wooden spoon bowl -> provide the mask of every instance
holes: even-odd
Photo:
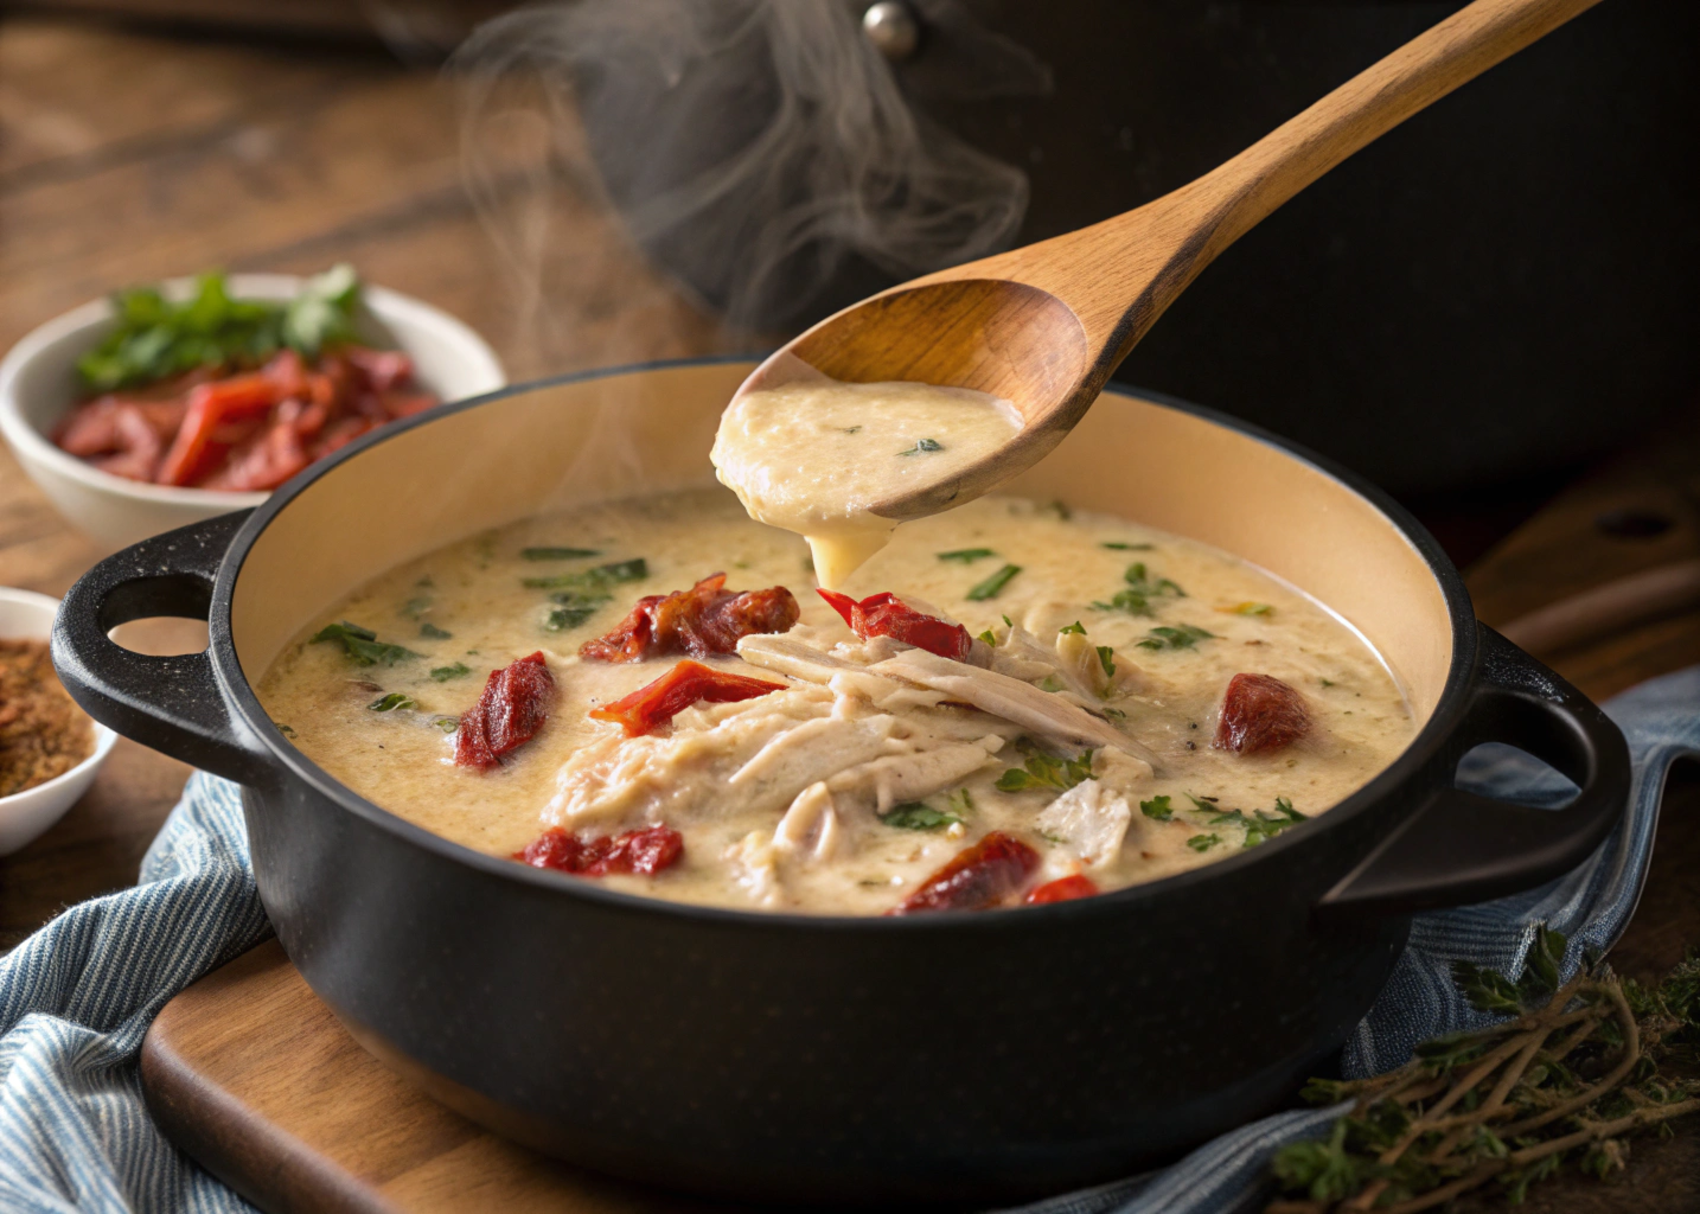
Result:
[[[1598,2],[1594,0],[1476,0],[1371,67],[1212,172],[1135,210],[1078,231],[923,277],[861,302],[817,324],[763,363],[739,389],[739,395],[816,375],[857,383],[909,381],[979,390],[1011,401],[1025,423],[1007,444],[966,469],[873,505],[873,513],[899,521],[920,517],[972,499],[1040,460],[1080,420],[1120,362],[1169,305],[1219,253],[1319,176],[1411,115]]]

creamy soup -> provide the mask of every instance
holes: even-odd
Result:
[[[806,536],[820,586],[836,587],[887,542],[897,523],[873,512],[872,507],[919,487],[944,482],[1002,447],[1021,427],[1012,404],[982,392],[916,383],[843,383],[816,375],[770,389],[739,393],[724,413],[711,456],[720,479],[737,493],[752,518]]]
[[[718,488],[579,509],[465,540],[385,573],[304,629],[259,682],[261,702],[299,749],[355,792],[435,833],[498,857],[525,853],[614,888],[675,900],[743,908],[863,914],[1077,896],[1156,879],[1237,854],[1326,811],[1388,764],[1413,736],[1413,719],[1392,677],[1358,635],[1301,593],[1226,553],[1119,519],[996,496],[906,526],[847,580],[840,604],[865,636],[817,593],[803,540],[748,519],[733,495]],[[649,719],[690,658],[684,651],[610,661],[664,634],[672,607],[691,600],[710,613],[691,635],[736,648],[696,658],[741,699],[694,699],[689,680],[668,721]],[[627,618],[640,598],[692,590],[695,595],[653,600],[638,625]],[[724,570],[725,588],[701,580]]]

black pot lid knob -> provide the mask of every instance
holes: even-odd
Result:
[[[919,46],[921,31],[920,22],[910,5],[899,0],[882,0],[869,6],[863,14],[862,29],[869,42],[889,61],[896,62],[906,60],[914,55]]]

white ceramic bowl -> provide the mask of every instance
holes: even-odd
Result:
[[[0,364],[0,430],[24,469],[70,522],[111,552],[155,534],[230,511],[257,505],[268,495],[262,492],[224,492],[150,485],[106,473],[56,447],[46,435],[78,398],[75,362],[103,339],[113,323],[109,300],[90,302],[38,327],[17,343]],[[362,296],[368,312],[414,360],[418,382],[447,402],[499,389],[507,382],[502,366],[486,342],[462,322],[440,310],[408,296],[367,285]],[[296,295],[304,281],[294,275],[232,275],[229,285],[233,297],[284,301]],[[193,292],[193,279],[178,279],[163,285],[167,294],[181,299]]]
[[[93,724],[95,746],[91,755],[77,766],[51,780],[9,796],[0,797],[0,857],[19,850],[51,827],[88,789],[115,744],[117,734],[98,722]],[[35,592],[0,587],[0,638],[48,640],[59,601]]]

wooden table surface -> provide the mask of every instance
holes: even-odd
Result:
[[[501,122],[480,137],[495,170],[482,216],[463,185],[455,89],[432,72],[402,67],[376,51],[167,35],[91,23],[0,15],[0,350],[45,319],[118,286],[212,267],[308,273],[348,259],[370,280],[422,297],[468,320],[491,340],[515,380],[595,365],[754,348],[749,336],[731,335],[643,265],[610,219],[581,146],[569,131],[552,141],[522,116]],[[1700,554],[1700,420],[1690,415],[1574,484],[1468,571],[1480,617],[1495,625],[1619,575]],[[39,841],[0,862],[0,951],[10,947],[66,904],[133,883],[140,858],[188,776],[187,767],[122,739],[91,793]],[[1700,781],[1678,779],[1668,799],[1653,883],[1618,957],[1629,971],[1651,972],[1700,942],[1700,896],[1692,879],[1700,848]],[[67,528],[6,452],[0,450],[0,583],[60,594],[101,553]],[[1646,678],[1700,661],[1700,616],[1689,612],[1628,629],[1550,658],[1557,670],[1599,699]],[[1693,1209],[1665,1180],[1700,1163],[1682,1143],[1636,1147],[1635,1186],[1568,1187],[1530,1207],[1550,1211]],[[1670,520],[1660,535],[1616,538],[1596,524],[1601,515],[1628,508]],[[1630,1191],[1641,1204],[1608,1204]]]

